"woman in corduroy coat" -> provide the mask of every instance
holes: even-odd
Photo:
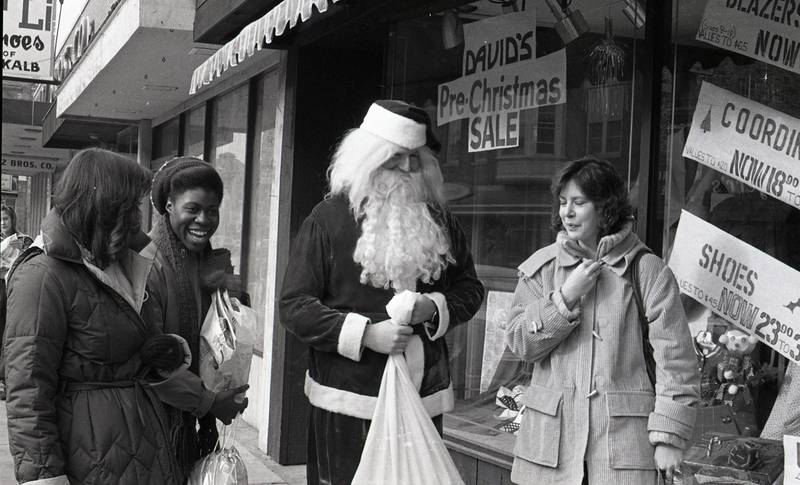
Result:
[[[515,447],[511,481],[518,484],[612,485],[644,485],[657,483],[657,469],[670,481],[692,434],[699,383],[697,365],[675,277],[663,261],[651,253],[644,254],[638,262],[638,272],[655,363],[655,386],[651,383],[646,367],[642,331],[628,271],[635,254],[647,249],[632,231],[631,209],[623,181],[609,162],[586,157],[568,164],[557,176],[553,185],[554,204],[553,225],[559,231],[556,242],[537,251],[519,267],[520,275],[506,329],[506,341],[510,349],[523,360],[535,363],[530,386],[524,396],[525,412]]]

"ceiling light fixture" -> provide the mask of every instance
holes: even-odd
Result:
[[[463,23],[458,14],[458,10],[454,9],[445,11],[442,18],[442,40],[444,48],[448,50],[452,49],[464,43],[464,38]]]
[[[644,8],[638,0],[624,0],[625,6],[623,12],[637,30],[643,28],[646,22],[646,12]]]
[[[573,0],[546,0],[547,4],[557,21],[554,28],[565,45],[575,40],[590,30],[588,24],[582,15],[579,10],[571,11],[570,6]]]

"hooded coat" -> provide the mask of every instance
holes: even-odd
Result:
[[[621,232],[601,238],[594,256],[586,253],[562,233],[556,243],[541,249],[519,266],[520,273],[506,332],[506,341],[510,349],[524,361],[535,362],[531,382],[522,400],[526,407],[514,451],[515,456],[511,478],[514,483],[581,485],[586,465],[591,485],[644,485],[656,483],[654,444],[665,443],[684,448],[691,437],[695,418],[694,404],[699,396],[699,375],[691,337],[673,274],[661,259],[651,253],[642,256],[637,267],[656,368],[655,390],[646,372],[640,323],[629,277],[626,273],[636,252],[647,249],[627,224]],[[558,291],[571,272],[586,256],[602,261],[604,265],[594,287],[570,311]]]
[[[140,346],[158,330],[140,318],[138,311],[146,296],[145,283],[154,262],[131,251],[118,258],[130,283],[130,291],[124,290],[117,280],[86,261],[79,247],[67,231],[57,211],[51,211],[42,222],[44,248],[29,248],[9,272],[8,317],[5,342],[9,446],[14,459],[16,479],[21,483],[74,484],[168,485],[177,484],[174,456],[166,438],[164,409],[152,390],[139,379],[142,367],[139,355]]]

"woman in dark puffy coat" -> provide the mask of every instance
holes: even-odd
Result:
[[[172,485],[178,483],[174,454],[167,437],[165,410],[154,393],[142,380],[141,346],[161,330],[139,317],[146,296],[145,285],[154,262],[129,249],[131,237],[139,231],[140,215],[139,203],[149,187],[149,171],[126,157],[100,149],[88,149],[77,153],[66,169],[55,193],[55,207],[42,222],[43,247],[30,247],[16,262],[8,274],[8,321],[5,342],[9,445],[14,459],[16,479],[21,483],[42,484],[73,484]]]

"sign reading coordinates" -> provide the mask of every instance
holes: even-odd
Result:
[[[715,169],[795,208],[800,209],[800,120],[703,81],[693,117],[691,128],[682,155]]]
[[[669,264],[677,279],[681,292],[690,296],[726,320],[756,335],[760,340],[791,360],[800,363],[800,272],[792,268],[686,211],[682,211]]]
[[[709,0],[697,33],[696,39],[785,69],[800,74],[800,3],[795,0]]]

